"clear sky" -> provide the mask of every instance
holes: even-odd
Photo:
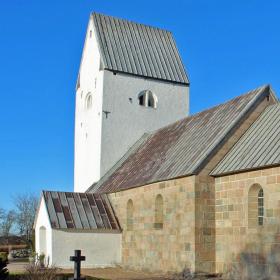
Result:
[[[155,0],[128,1],[117,0],[0,0],[0,88],[1,100],[0,123],[0,207],[12,208],[12,197],[18,193],[38,192],[42,189],[73,190],[74,103],[75,86],[88,19],[91,10],[167,29],[173,32],[190,78],[191,86],[191,112],[193,113],[215,105],[263,84],[270,83],[276,92],[280,92],[280,25],[279,21],[280,1],[237,0],[233,1],[215,0],[175,0],[171,1]]]

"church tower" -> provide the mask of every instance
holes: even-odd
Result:
[[[145,132],[153,131],[182,118],[187,116],[189,112],[189,81],[171,32],[160,29],[104,15],[94,13],[90,16],[76,89],[75,142],[74,191],[79,192],[84,192],[94,183],[98,181],[124,154]]]

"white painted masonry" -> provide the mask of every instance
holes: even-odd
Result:
[[[46,207],[45,200],[41,199],[35,223],[35,234],[36,238],[35,243],[36,249],[36,253],[40,254],[44,253],[46,257],[46,263],[63,268],[73,268],[73,263],[69,261],[69,257],[74,254],[74,250],[78,249],[82,250],[82,254],[86,256],[86,261],[82,263],[84,268],[103,267],[111,267],[121,263],[121,240],[122,236],[120,232],[113,232],[86,230],[62,230],[52,229],[50,223]],[[45,238],[42,238],[42,227],[45,227]]]
[[[86,256],[86,260],[82,264],[82,268],[105,267],[112,267],[116,265],[121,263],[121,233],[113,233],[95,232],[89,231],[87,232],[83,231],[53,230],[53,258],[52,264],[58,267],[65,268],[72,268],[74,263],[69,261],[69,256],[73,255],[75,249],[79,249],[82,251],[82,255]]]
[[[102,69],[102,63],[97,39],[92,18],[90,18],[83,53],[77,86],[76,99],[75,134],[75,156],[74,179],[74,192],[84,192],[94,183],[98,181],[124,154],[144,133],[158,129],[189,115],[189,87],[186,85],[126,74],[116,73]],[[138,95],[144,90],[151,90],[156,96],[158,100],[156,109],[140,106],[138,102]],[[92,94],[92,108],[86,109],[85,102],[88,94]]]
[[[105,174],[127,151],[145,132],[149,132],[160,128],[188,116],[189,112],[189,87],[185,85],[145,78],[119,73],[114,74],[109,71],[104,71],[103,98],[103,111],[109,111],[108,118],[103,114],[102,128],[101,155],[101,176]],[[138,96],[144,90],[150,90],[157,98],[157,108],[145,107],[139,105]]]
[[[52,260],[52,230],[48,215],[46,206],[45,201],[44,199],[41,199],[39,208],[35,222],[35,247],[36,251],[39,255],[44,254],[47,261],[48,259],[51,264]],[[46,231],[42,231],[43,228]]]
[[[101,59],[93,24],[92,19],[90,19],[86,37],[77,85],[76,98],[75,127],[75,143],[74,190],[77,192],[84,191],[95,181],[99,180],[100,176],[101,148],[101,135],[102,115],[103,81],[104,72],[100,71]],[[92,107],[88,109],[86,107],[86,99],[90,93],[92,97]]]

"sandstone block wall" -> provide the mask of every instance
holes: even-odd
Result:
[[[167,272],[181,272],[186,266],[194,271],[195,267],[195,205],[194,176],[185,178],[157,183],[112,194],[110,194],[110,199],[123,230],[122,241],[122,264],[127,268],[139,270]],[[155,199],[158,194],[161,194],[163,198],[163,211],[164,213],[163,228],[159,229],[155,227]],[[126,206],[130,198],[133,202],[133,230],[127,230],[127,211]]]
[[[216,199],[215,206],[216,212],[215,216],[216,220],[216,272],[225,272],[232,269],[239,261],[244,266],[250,257],[256,261],[257,258],[260,265],[273,267],[275,262],[279,263],[280,249],[280,233],[279,229],[280,221],[280,167],[275,167],[266,169],[241,173],[234,175],[223,176],[215,179],[216,189]],[[255,183],[263,188],[264,194],[264,225],[255,224],[255,226],[250,225],[250,211],[248,195],[250,189]],[[264,269],[271,269],[267,267]]]

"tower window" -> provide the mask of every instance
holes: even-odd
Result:
[[[149,90],[144,90],[146,91],[142,91],[138,96],[139,104],[141,106],[155,108],[157,107],[157,99],[156,95]]]
[[[86,104],[85,102],[86,108],[86,109],[90,109],[92,106],[92,95],[90,94],[88,94],[86,98]]]
[[[140,95],[142,96],[139,96],[139,105],[144,106],[145,106],[144,95]]]

